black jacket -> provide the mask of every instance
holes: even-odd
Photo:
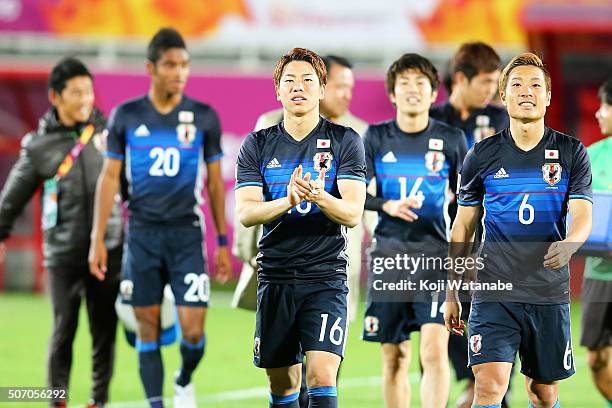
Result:
[[[96,128],[94,135],[75,161],[70,171],[57,184],[58,209],[57,224],[44,232],[43,254],[45,266],[86,265],[90,241],[89,237],[92,226],[96,182],[103,164],[103,154],[98,147],[101,133],[105,125],[105,119],[99,111],[95,110],[90,121]],[[58,168],[68,153],[77,142],[82,126],[67,128],[58,121],[56,113],[52,108],[40,119],[38,130],[26,134],[22,140],[20,155],[9,175],[0,195],[0,242],[9,236],[15,220],[44,181],[55,176]],[[108,250],[119,247],[122,243],[122,228],[121,211],[118,201],[108,222],[105,240]]]

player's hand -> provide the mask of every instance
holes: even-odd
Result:
[[[412,222],[418,219],[418,215],[411,210],[411,208],[417,208],[417,209],[421,207],[421,201],[414,198],[410,198],[402,200],[390,200],[386,201],[383,205],[383,211],[389,215],[393,217],[399,218],[403,220],[408,222]]]
[[[5,262],[6,254],[6,246],[4,242],[0,242],[0,264],[2,264]]]
[[[299,194],[304,196],[304,200],[310,202],[316,203],[325,193],[325,176],[326,174],[325,169],[322,169],[316,179],[312,179],[311,173],[307,172],[303,179],[297,179],[296,182],[299,190]]]
[[[302,178],[302,167],[300,164],[293,172],[290,179],[289,183],[287,187],[287,200],[291,208],[297,206],[303,200],[304,196],[299,194],[299,189],[297,185],[297,180]]]
[[[463,336],[464,332],[464,322],[461,318],[462,307],[460,301],[446,301],[445,304],[444,319],[447,330],[452,334]]]
[[[559,269],[563,267],[568,264],[573,254],[573,250],[572,245],[565,243],[562,241],[558,241],[551,244],[546,255],[544,257],[543,267],[550,269]]]
[[[223,284],[227,282],[230,277],[232,277],[233,273],[230,254],[227,246],[221,246],[217,248],[215,259],[215,268],[216,273],[215,276],[216,280]]]
[[[90,273],[99,280],[102,281],[105,279],[105,275],[107,271],[107,250],[103,240],[98,241],[92,241],[90,245],[89,255],[88,257]]]

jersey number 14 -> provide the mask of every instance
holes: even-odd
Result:
[[[157,177],[165,176],[169,177],[173,177],[177,175],[180,169],[180,153],[178,149],[174,147],[170,147],[165,149],[160,147],[156,147],[150,150],[149,156],[154,160],[149,170],[149,175]]]

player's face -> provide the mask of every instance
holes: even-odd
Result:
[[[492,100],[496,92],[498,80],[501,72],[498,70],[488,73],[479,73],[470,80],[466,78],[464,91],[470,108],[477,109],[486,107]]]
[[[92,113],[94,105],[94,96],[92,79],[88,76],[77,76],[68,80],[64,89],[60,93],[50,90],[49,97],[51,103],[58,111],[60,119],[64,125],[70,126],[80,122],[86,122],[90,117]]]
[[[510,73],[505,90],[500,93],[502,103],[506,106],[508,113],[511,118],[521,120],[527,122],[539,120],[543,118],[547,108],[550,104],[551,94],[546,88],[545,76],[543,72],[540,68],[533,66],[520,66],[513,69]]]
[[[612,136],[612,105],[602,102],[599,109],[596,113],[596,117],[598,121],[601,131],[604,136]]]
[[[352,98],[352,93],[354,85],[354,77],[351,69],[338,64],[331,64],[328,74],[328,79],[325,91],[325,97],[321,103],[322,110],[330,117],[334,118],[342,115],[348,111]]]
[[[149,72],[152,77],[154,87],[167,94],[181,94],[187,82],[189,71],[189,56],[186,50],[182,48],[171,48],[162,52],[159,59],[154,63],[149,62],[148,65]]]
[[[408,69],[396,75],[394,93],[390,95],[391,102],[395,104],[397,110],[401,113],[411,115],[416,115],[428,112],[432,104],[435,100],[437,96],[437,92],[432,90],[431,82],[427,76],[417,69]]]
[[[285,110],[297,116],[302,116],[310,112],[314,109],[318,109],[320,100],[324,98],[324,87],[320,83],[314,67],[309,63],[305,61],[292,61],[286,65],[281,76],[279,85],[276,88],[277,100],[281,102]]]

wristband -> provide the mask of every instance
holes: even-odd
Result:
[[[223,234],[217,236],[217,240],[218,246],[227,246],[228,244],[228,240],[227,235]]]

